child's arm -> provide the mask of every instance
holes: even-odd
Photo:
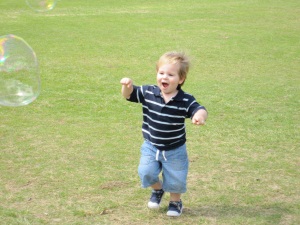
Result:
[[[121,94],[122,92],[122,94],[125,98],[129,99],[130,96],[133,91],[133,83],[131,79],[129,78],[122,78],[120,82],[122,85]]]
[[[192,119],[192,123],[196,125],[204,125],[208,115],[206,110],[202,109],[201,109],[197,111],[194,115]]]

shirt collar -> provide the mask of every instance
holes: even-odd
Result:
[[[175,97],[173,97],[173,99],[178,101],[182,101],[184,96],[184,92],[180,89]],[[154,90],[153,91],[154,95],[157,97],[161,97],[161,92],[158,86],[155,86]]]
[[[154,90],[153,91],[154,95],[157,97],[161,96],[160,93],[161,92],[158,86],[155,86]]]

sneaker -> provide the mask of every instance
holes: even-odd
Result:
[[[167,216],[180,216],[182,213],[183,207],[181,199],[180,201],[176,202],[178,201],[170,201],[168,209]]]
[[[150,201],[148,203],[148,208],[154,209],[158,209],[160,205],[162,197],[163,197],[164,193],[163,189],[159,190],[152,190],[152,195],[151,193]]]

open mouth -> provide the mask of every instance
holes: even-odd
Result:
[[[165,88],[166,88],[170,85],[168,83],[162,82],[162,86]]]

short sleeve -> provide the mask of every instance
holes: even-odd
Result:
[[[188,100],[189,104],[187,112],[187,116],[188,118],[192,118],[197,111],[202,109],[206,110],[206,108],[198,103],[196,100],[193,96],[190,96],[189,101]]]
[[[136,86],[134,84],[133,88],[133,91],[130,96],[127,100],[131,102],[134,102],[139,103],[143,102],[144,98],[143,93],[143,86]]]

